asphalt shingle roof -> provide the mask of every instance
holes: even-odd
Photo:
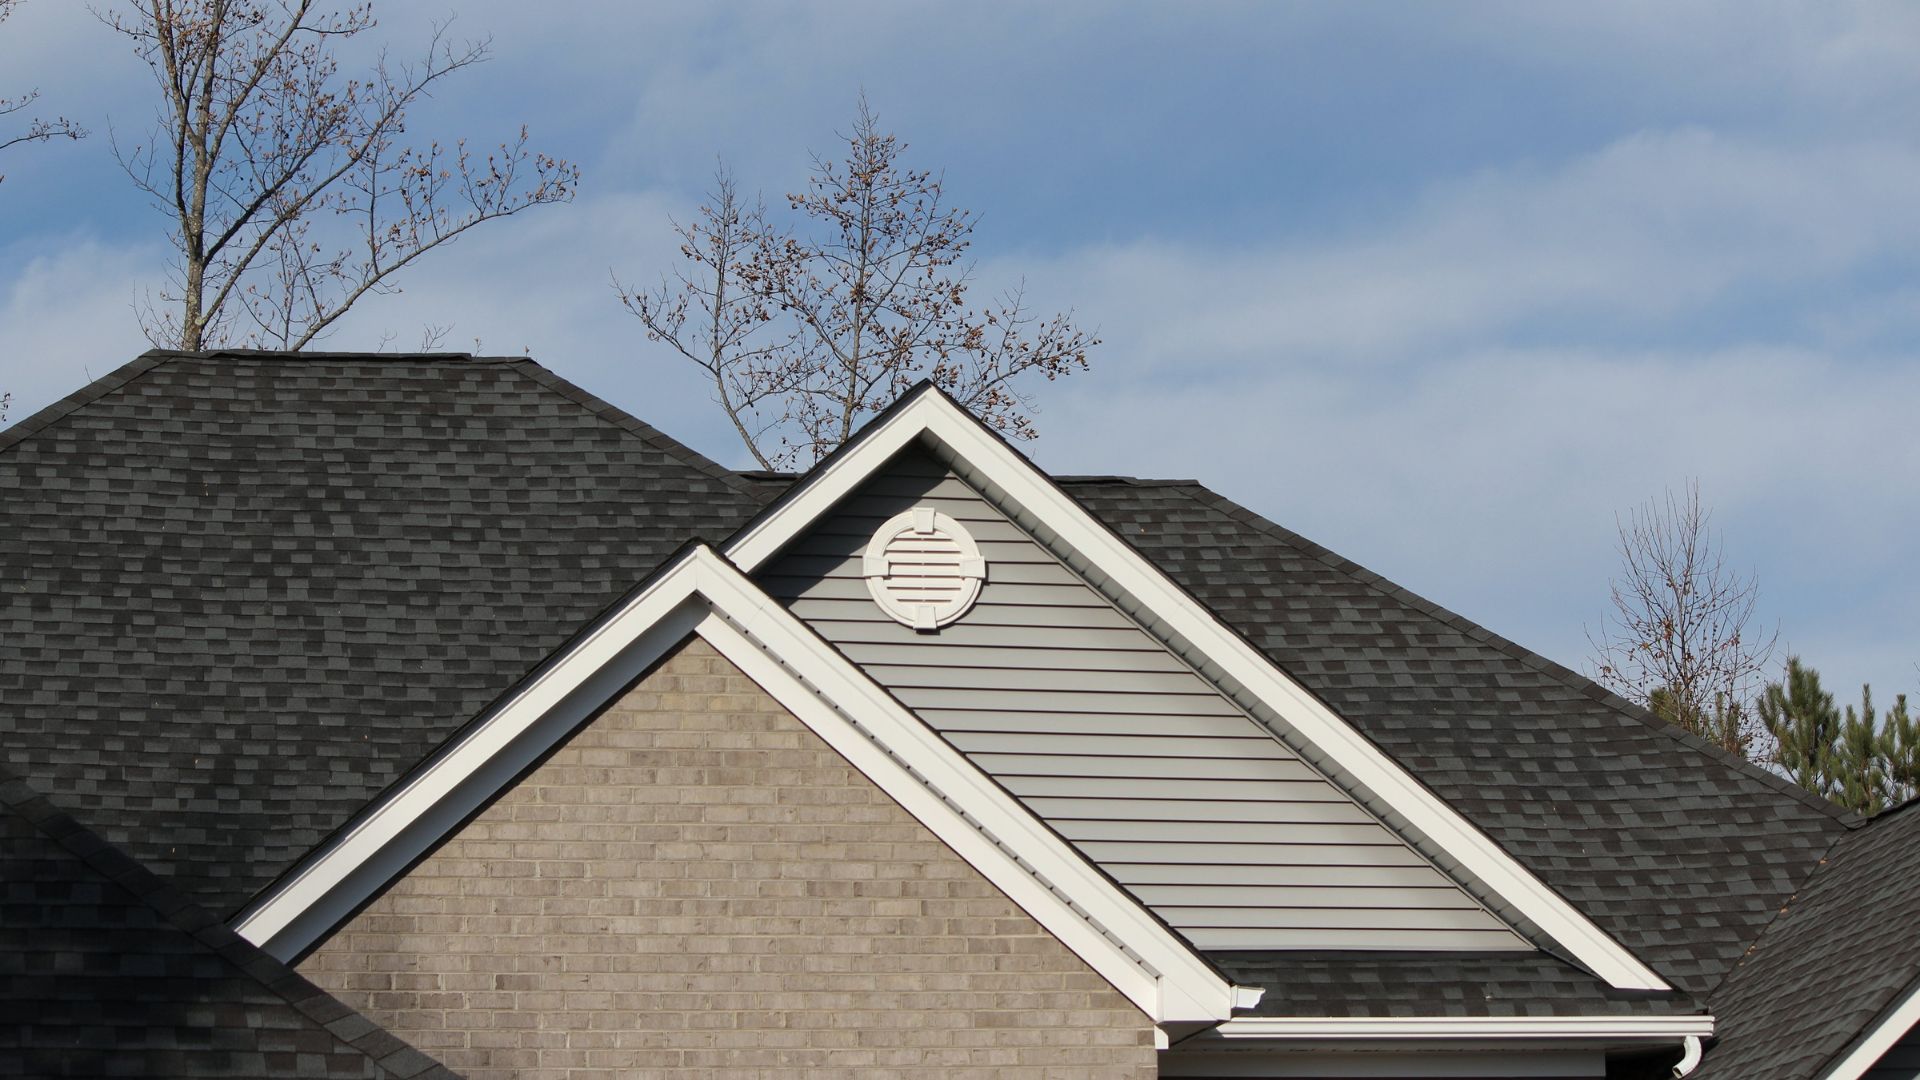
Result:
[[[1697,1075],[1704,1080],[1797,1080],[1815,1075],[1913,987],[1920,984],[1920,801],[1882,815],[1839,841],[1796,895],[1784,905],[1711,1002],[1720,1022],[1721,1042]]]
[[[748,483],[525,360],[466,357],[152,353],[0,435],[0,700],[0,762],[58,796],[67,811],[219,913],[239,907],[688,539],[725,536],[757,505]]]
[[[733,474],[524,360],[469,357],[152,353],[0,437],[0,701],[0,761],[57,795],[75,817],[220,915],[237,908],[689,540],[720,541],[791,483],[777,474]],[[1065,488],[1265,654],[1692,998],[1708,998],[1820,856],[1856,822],[1781,780],[1730,758],[1563,669],[1190,482],[1075,478]],[[1471,996],[1516,1003],[1524,988],[1611,1008],[1581,982],[1543,957],[1533,966],[1401,972],[1417,1006]],[[1390,971],[1348,967],[1384,992]],[[1304,981],[1331,984],[1333,967]]]
[[[1846,830],[1847,817],[1824,801],[1671,727],[1590,682],[1193,483],[1090,480],[1065,482],[1068,491],[1289,674],[1681,990],[1701,997],[1714,988],[1821,854]]]
[[[1263,987],[1266,994],[1246,1016],[1407,1017],[1459,1016],[1476,1017],[1689,1014],[1703,1011],[1698,1003],[1682,994],[1615,991],[1595,976],[1554,957],[1538,953],[1492,953],[1303,951],[1299,952],[1214,952],[1208,956],[1239,985]]]
[[[350,1078],[441,1078],[455,1075],[241,939],[216,918],[62,813],[20,781],[0,774],[0,1024],[0,1074],[11,1077]]]

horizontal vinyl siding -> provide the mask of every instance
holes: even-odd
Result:
[[[1056,558],[931,457],[910,451],[837,508],[756,575],[770,591],[1175,928],[1204,948],[1503,949],[1527,946],[1423,859],[1174,657]],[[932,634],[919,633],[888,618],[870,598],[860,561],[867,542],[884,521],[915,506],[931,506],[961,523],[979,544],[988,571],[978,604],[958,622]]]

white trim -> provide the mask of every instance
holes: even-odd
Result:
[[[1916,983],[1897,1004],[1887,1011],[1879,1021],[1859,1038],[1845,1054],[1821,1074],[1821,1080],[1857,1080],[1871,1068],[1920,1021],[1920,983]]]
[[[1679,1041],[1687,1037],[1707,1037],[1713,1035],[1716,1021],[1710,1016],[1569,1016],[1485,1017],[1376,1017],[1358,1018],[1312,1017],[1248,1018],[1227,1020],[1212,1032],[1223,1039],[1307,1041],[1356,1039],[1377,1040],[1427,1040],[1586,1039]]]
[[[1669,990],[1669,985],[1573,906],[1231,630],[1154,566],[1109,531],[1010,447],[944,396],[927,388],[870,427],[761,520],[751,524],[726,548],[727,557],[746,574],[754,571],[901,449],[925,434],[968,463],[1138,601],[1174,634],[1192,643],[1231,678],[1281,716],[1345,773],[1396,811],[1464,869],[1615,989]]]
[[[1683,1057],[1670,1069],[1670,1076],[1675,1080],[1680,1080],[1690,1075],[1697,1069],[1703,1058],[1703,1048],[1700,1036],[1690,1035],[1683,1038]]]
[[[917,506],[894,516],[879,527],[863,549],[862,570],[871,598],[890,618],[917,631],[936,631],[959,620],[970,611],[980,596],[987,567],[972,536],[959,521],[931,507]],[[909,587],[935,581],[955,587],[955,594],[937,604],[899,595],[895,590],[895,561],[888,555],[894,542],[902,538],[936,536],[951,542],[958,552],[947,572],[937,577],[928,573],[927,556],[902,561],[901,565],[915,564],[915,572],[897,579]]]
[[[691,631],[725,655],[1158,1023],[1213,1023],[1229,1016],[1242,993],[879,686],[711,549],[693,549],[447,750],[238,918],[236,931],[281,958],[300,954],[480,806]]]

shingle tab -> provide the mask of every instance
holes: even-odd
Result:
[[[153,353],[0,436],[0,701],[0,761],[33,778],[106,840],[77,829],[73,844],[117,845],[191,894],[174,905],[180,918],[217,924],[690,539],[721,540],[792,482],[779,474],[733,474],[524,360],[468,357]],[[1561,668],[1191,483],[1081,477],[1065,488],[1278,665],[1694,1000],[1710,995],[1819,857],[1857,821],[1763,771],[1732,759]],[[1352,1008],[1468,1005],[1468,985],[1512,1003],[1528,990],[1569,1007],[1612,1008],[1604,991],[1549,958],[1509,958],[1486,968],[1303,966],[1300,984]],[[1403,1005],[1386,988],[1391,976],[1406,982]]]
[[[1701,1013],[1701,1005],[1682,994],[1613,990],[1598,978],[1550,955],[1503,953],[1306,951],[1298,952],[1214,952],[1209,957],[1239,985],[1265,988],[1265,994],[1247,1016],[1406,1017],[1510,1017],[1580,1015],[1665,1015]]]
[[[688,539],[725,536],[757,505],[745,481],[524,360],[462,357],[153,353],[0,436],[0,702],[0,761],[59,794],[72,814],[219,913],[236,909]]]
[[[1763,1077],[1791,1080],[1815,1076],[1920,980],[1920,800],[1872,820],[1838,842],[1801,890],[1780,908],[1776,917],[1711,1001],[1721,1022],[1722,1042],[1698,1075],[1704,1080]]]
[[[1775,776],[1718,751],[1569,672],[1190,482],[1067,481],[1064,488],[1278,665],[1678,988],[1700,997],[1713,989],[1817,858],[1846,828],[1848,816]]]
[[[0,774],[0,1008],[0,1075],[15,1077],[135,1076],[408,1080],[454,1076],[437,1062],[401,1044],[411,1057],[392,1054],[398,1040],[243,940],[178,892],[82,827],[18,780]]]

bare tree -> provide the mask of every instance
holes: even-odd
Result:
[[[146,303],[142,323],[154,344],[193,350],[241,341],[298,350],[315,341],[366,294],[393,292],[395,274],[479,224],[573,197],[580,175],[575,165],[528,149],[526,130],[490,154],[471,153],[465,143],[402,146],[408,110],[444,79],[487,58],[486,42],[454,46],[438,28],[418,61],[395,65],[383,58],[363,78],[342,77],[334,46],[375,27],[371,4],[316,12],[313,0],[129,0],[101,18],[130,41],[154,74],[163,102],[150,140],[117,155],[133,180],[170,220],[177,261],[158,310]]]
[[[797,374],[782,369],[782,360],[799,345],[798,331],[770,328],[774,310],[760,276],[773,235],[766,222],[764,206],[743,204],[733,177],[723,164],[716,170],[715,185],[692,225],[673,224],[682,241],[680,253],[692,269],[681,269],[651,292],[630,288],[614,279],[614,289],[627,309],[642,321],[650,339],[665,343],[703,370],[713,385],[713,394],[752,456],[764,468],[775,468],[771,447],[784,416],[780,409],[763,410],[763,404],[792,392],[798,381]]]
[[[28,119],[25,131],[10,135],[0,131],[0,151],[26,143],[43,142],[58,138],[77,140],[87,136],[86,130],[63,116],[51,119],[39,118]],[[9,117],[24,111],[40,98],[38,90],[29,90],[20,96],[12,98],[0,98],[0,117]],[[0,0],[0,23],[4,23],[14,12],[23,0]],[[0,181],[4,181],[4,175],[0,175]]]
[[[945,204],[943,181],[932,173],[903,166],[904,143],[882,130],[863,95],[842,161],[816,156],[807,188],[786,198],[796,231],[771,227],[759,207],[745,208],[726,175],[693,226],[679,227],[683,256],[696,268],[644,293],[615,284],[623,302],[642,322],[650,338],[667,343],[703,369],[715,383],[715,397],[756,459],[765,467],[808,466],[844,441],[857,426],[921,379],[931,379],[1002,434],[1021,440],[1036,436],[1029,400],[1018,384],[1032,375],[1050,380],[1084,369],[1097,338],[1072,326],[1069,314],[1043,320],[1029,313],[1019,287],[982,310],[968,302],[971,267],[966,260],[977,218]]]
[[[1702,505],[1697,483],[1689,482],[1682,493],[1667,492],[1662,502],[1650,501],[1617,522],[1622,576],[1611,583],[1611,613],[1597,635],[1589,631],[1598,678],[1623,695],[1644,704],[1665,719],[1733,753],[1747,755],[1757,727],[1748,707],[1778,636],[1755,625],[1758,582],[1729,568],[1719,538],[1710,531],[1710,512]]]

